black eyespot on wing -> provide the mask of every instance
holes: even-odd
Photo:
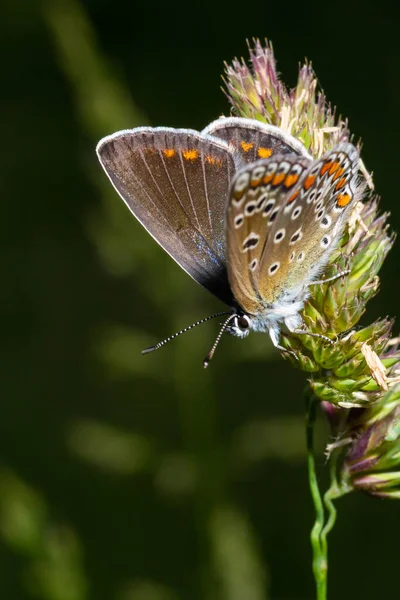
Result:
[[[295,242],[299,239],[300,235],[300,233],[297,233],[292,236],[290,241],[294,243]]]
[[[271,214],[270,218],[269,219],[269,223],[273,223],[275,220],[279,211],[279,208],[275,208]]]
[[[256,207],[256,204],[252,203],[250,203],[246,206],[245,211],[246,215],[251,215],[254,211]]]
[[[243,250],[244,252],[248,250],[256,247],[259,241],[259,236],[254,234],[252,235],[250,234],[243,244]]]

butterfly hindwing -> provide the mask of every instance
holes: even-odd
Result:
[[[266,244],[260,266],[258,290],[261,296],[267,302],[278,302],[283,298],[287,300],[295,297],[309,286],[312,281],[321,274],[342,235],[348,219],[348,214],[362,194],[362,188],[358,183],[359,153],[351,143],[341,143],[318,160],[311,164],[292,191],[292,195],[286,197],[272,227],[271,236]]]
[[[298,297],[321,271],[326,264],[345,227],[348,212],[362,193],[357,182],[358,152],[351,144],[341,143],[319,160],[312,162],[293,156],[280,156],[256,163],[238,172],[232,184],[228,213],[228,265],[229,277],[233,292],[244,309],[254,314],[262,312],[268,307],[276,306],[283,298],[289,301]],[[229,267],[234,254],[234,267]]]
[[[259,288],[260,268],[265,249],[270,240],[273,230],[273,226],[282,205],[291,194],[292,190],[310,164],[310,160],[292,154],[259,161],[240,170],[233,180],[227,214],[227,226],[226,230],[228,254],[228,274],[233,293],[241,307],[251,315],[263,311],[263,301]]]
[[[155,239],[188,274],[227,304],[232,304],[232,296],[226,270],[224,224],[229,187],[236,168],[234,154],[224,141],[190,130],[176,130],[168,128],[139,128],[119,132],[100,141],[97,150],[100,161],[115,188],[135,216]]]

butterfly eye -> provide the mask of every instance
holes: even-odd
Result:
[[[250,321],[248,317],[246,315],[242,315],[237,317],[236,322],[237,326],[242,330],[246,330],[249,329],[250,325]]]

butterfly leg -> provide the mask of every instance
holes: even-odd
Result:
[[[297,329],[291,331],[291,333],[295,334],[296,335],[306,335],[320,339],[329,342],[332,346],[335,342],[328,337],[322,334],[305,331]]]
[[[307,286],[326,284],[324,283],[335,281],[335,280],[347,275],[351,273],[350,269],[346,269],[348,270],[342,271],[333,276],[323,280],[317,280],[312,282]]]
[[[311,332],[300,329],[302,322],[300,317],[297,315],[293,317],[287,317],[284,322],[287,328],[290,332],[296,335],[308,335],[312,337],[318,338],[328,342],[332,345],[334,344],[333,340],[326,336],[322,334],[316,333]]]
[[[293,351],[286,348],[280,345],[279,340],[279,330],[273,327],[270,327],[268,331],[271,340],[275,348],[276,348],[282,352],[292,355],[297,361],[298,359],[297,355]]]

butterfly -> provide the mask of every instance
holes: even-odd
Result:
[[[244,338],[251,331],[268,332],[274,345],[284,351],[279,342],[282,328],[303,334],[301,312],[310,293],[309,288],[323,271],[345,228],[351,209],[362,196],[362,186],[358,179],[359,153],[351,143],[341,142],[319,159],[313,160],[302,143],[278,128],[252,119],[229,117],[215,120],[201,132],[188,129],[142,127],[120,131],[104,138],[97,144],[97,156],[111,182],[130,210],[159,244],[191,277],[231,308],[229,313],[219,313],[202,320],[144,351],[148,352],[158,348],[181,333],[215,316],[229,314],[205,363],[206,367],[224,331]]]

